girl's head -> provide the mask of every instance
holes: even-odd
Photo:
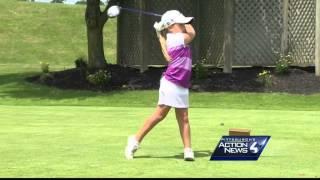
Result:
[[[163,29],[167,31],[172,33],[185,32],[185,27],[184,25],[191,22],[193,19],[193,17],[185,17],[183,14],[176,10],[170,10],[163,14],[161,20],[161,24],[163,25]]]

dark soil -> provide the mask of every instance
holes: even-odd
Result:
[[[315,77],[314,68],[306,68],[292,67],[287,75],[276,75],[273,68],[252,67],[250,68],[238,68],[234,69],[232,74],[224,74],[221,69],[215,68],[210,68],[208,76],[203,79],[196,79],[194,71],[193,74],[191,91],[209,92],[218,92],[222,91],[226,92],[282,92],[300,94],[305,94],[320,93],[320,77]],[[156,68],[152,67],[144,73],[140,73],[138,69],[124,67],[117,65],[110,65],[105,69],[112,74],[110,80],[107,84],[99,85],[93,85],[86,79],[87,75],[96,72],[95,70],[88,71],[84,69],[78,68],[55,72],[45,73],[31,77],[26,78],[27,81],[44,85],[56,87],[62,89],[69,89],[101,91],[107,91],[123,89],[136,90],[145,90],[158,89],[161,76],[165,69],[166,68]],[[264,70],[269,70],[272,74],[270,86],[266,86],[257,79],[258,74]]]

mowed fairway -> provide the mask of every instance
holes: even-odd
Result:
[[[174,111],[147,136],[133,161],[127,161],[124,157],[124,150],[128,135],[134,134],[155,108],[159,91],[132,91],[94,92],[75,90],[64,90],[28,83],[23,78],[40,73],[39,61],[48,62],[52,71],[74,67],[74,60],[87,52],[84,16],[85,6],[71,6],[59,4],[52,5],[9,0],[0,0],[0,159],[0,177],[320,177],[320,144],[320,94],[308,95],[299,95],[280,93],[245,93],[241,92],[199,93],[191,92],[190,99],[191,104],[190,113],[193,146],[196,157],[196,162],[183,162],[182,146]],[[228,135],[228,128],[248,128],[252,130],[252,135],[270,135],[271,139],[258,161],[248,162],[225,162],[209,161],[211,154],[222,135]],[[114,18],[105,28],[105,52],[108,62],[116,63],[116,22]]]
[[[319,139],[320,133],[318,124],[320,112],[316,111],[252,110],[235,110],[200,108],[190,108],[193,144],[196,156],[196,162],[185,162],[182,158],[182,147],[174,114],[171,112],[166,120],[161,123],[145,140],[133,161],[126,161],[123,154],[127,135],[134,133],[143,121],[143,118],[149,115],[154,108],[103,107],[49,106],[2,106],[0,117],[0,159],[0,176],[5,177],[315,177],[319,175]],[[228,127],[242,127],[251,128],[254,135],[272,135],[271,139],[259,160],[255,162],[225,162],[209,161],[210,156],[220,137],[227,134]],[[224,122],[225,126],[220,126],[220,122]]]

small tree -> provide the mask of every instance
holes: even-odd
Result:
[[[51,3],[63,3],[65,1],[63,0],[52,0]]]
[[[106,67],[107,64],[105,58],[104,54],[103,41],[103,29],[104,25],[108,20],[109,18],[107,14],[107,10],[113,5],[117,4],[119,0],[110,0],[107,5],[103,11],[100,10],[100,0],[87,0],[87,6],[86,10],[85,17],[87,28],[88,50],[88,64],[90,68],[96,68],[98,69]]]
[[[78,1],[74,4],[81,5],[86,5],[87,4],[87,0],[80,0]],[[108,4],[103,2],[104,1],[100,1],[100,6],[102,6],[106,4]]]
[[[85,5],[87,4],[86,0],[81,0],[79,1],[78,1],[74,4],[78,4]]]

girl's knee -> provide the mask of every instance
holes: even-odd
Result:
[[[155,117],[153,119],[157,122],[159,122],[163,120],[164,118],[165,120],[166,114],[160,113],[156,113],[156,115],[155,113],[153,117]]]
[[[186,116],[182,118],[183,122],[183,123],[188,124],[189,123],[189,119],[188,116]]]
[[[187,114],[186,114],[184,115],[183,115],[179,117],[178,116],[178,120],[182,121],[182,123],[188,124],[189,122],[189,118]]]
[[[176,109],[176,116],[177,120],[181,121],[183,123],[189,123],[188,111],[184,109],[183,110],[181,109]]]
[[[157,121],[161,121],[166,118],[167,115],[170,109],[169,107],[169,109],[165,109],[157,110],[154,115],[154,116]]]
[[[164,118],[165,120],[166,114],[158,114],[156,117],[156,118],[158,121],[162,121]]]

